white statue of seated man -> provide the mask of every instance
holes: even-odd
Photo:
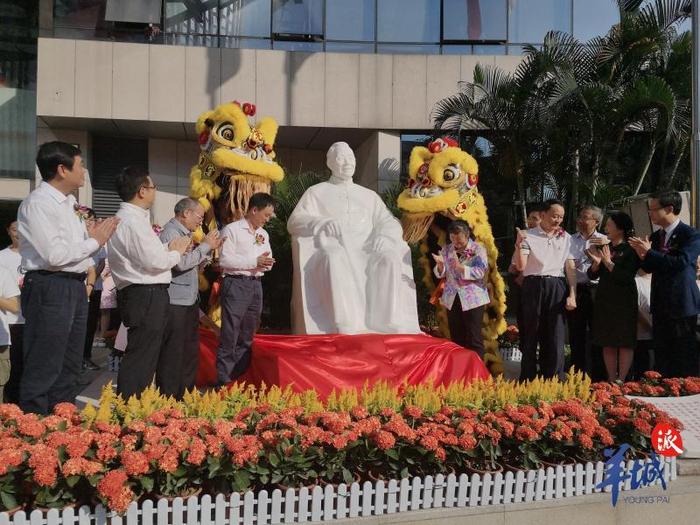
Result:
[[[332,145],[327,153],[327,165],[333,173],[329,181],[314,185],[305,192],[288,220],[287,226],[292,238],[294,277],[292,308],[294,333],[316,334],[331,333],[353,334],[364,333],[419,333],[416,298],[409,246],[403,241],[401,225],[374,191],[353,183],[352,179],[356,164],[353,151],[344,141]]]

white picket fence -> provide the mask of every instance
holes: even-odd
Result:
[[[345,485],[282,490],[248,492],[243,495],[235,493],[230,496],[175,498],[172,502],[165,499],[132,503],[125,515],[115,514],[98,505],[94,510],[86,506],[76,509],[19,511],[12,516],[0,512],[0,525],[229,525],[258,525],[331,521],[336,519],[375,516],[424,509],[482,506],[519,503],[566,498],[599,492],[595,487],[603,480],[605,465],[599,462],[551,467],[545,469],[480,475],[456,474],[429,476],[423,478],[357,483]],[[667,483],[677,478],[676,460],[662,458],[664,477]],[[620,489],[628,491],[632,486],[629,478]],[[629,471],[634,464],[631,460],[626,466]]]

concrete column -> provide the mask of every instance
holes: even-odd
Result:
[[[400,176],[401,149],[400,144],[400,134],[394,132],[376,131],[355,150],[357,165],[354,181],[380,193],[399,182]]]

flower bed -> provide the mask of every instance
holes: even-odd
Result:
[[[652,371],[645,373],[643,378],[640,381],[621,384],[616,386],[621,394],[648,397],[676,397],[700,394],[700,377],[674,378],[662,378],[661,374]]]
[[[383,384],[330,396],[324,406],[312,391],[299,394],[277,388],[257,390],[239,385],[225,393],[193,393],[181,404],[148,390],[139,400],[124,401],[114,396],[110,387],[104,390],[99,409],[89,407],[81,413],[71,404],[59,405],[52,416],[42,418],[21,412],[15,405],[0,405],[0,510],[18,506],[55,507],[98,500],[112,509],[123,513],[132,501],[153,495],[176,496],[203,492],[213,494],[317,484],[400,478],[452,472],[487,471],[539,467],[544,462],[565,462],[575,457],[583,461],[601,459],[604,447],[628,442],[632,453],[649,452],[649,437],[654,424],[666,420],[680,429],[680,424],[649,404],[625,398],[615,387],[596,385],[573,373],[567,382],[541,381],[520,385],[497,380],[435,388],[425,385],[394,388]]]

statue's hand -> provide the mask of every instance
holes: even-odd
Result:
[[[342,235],[341,227],[340,222],[334,219],[331,219],[323,225],[319,233],[325,234],[336,239],[340,239]]]
[[[393,248],[393,243],[387,238],[382,236],[378,236],[373,239],[372,244],[372,251],[378,252],[392,250]]]

